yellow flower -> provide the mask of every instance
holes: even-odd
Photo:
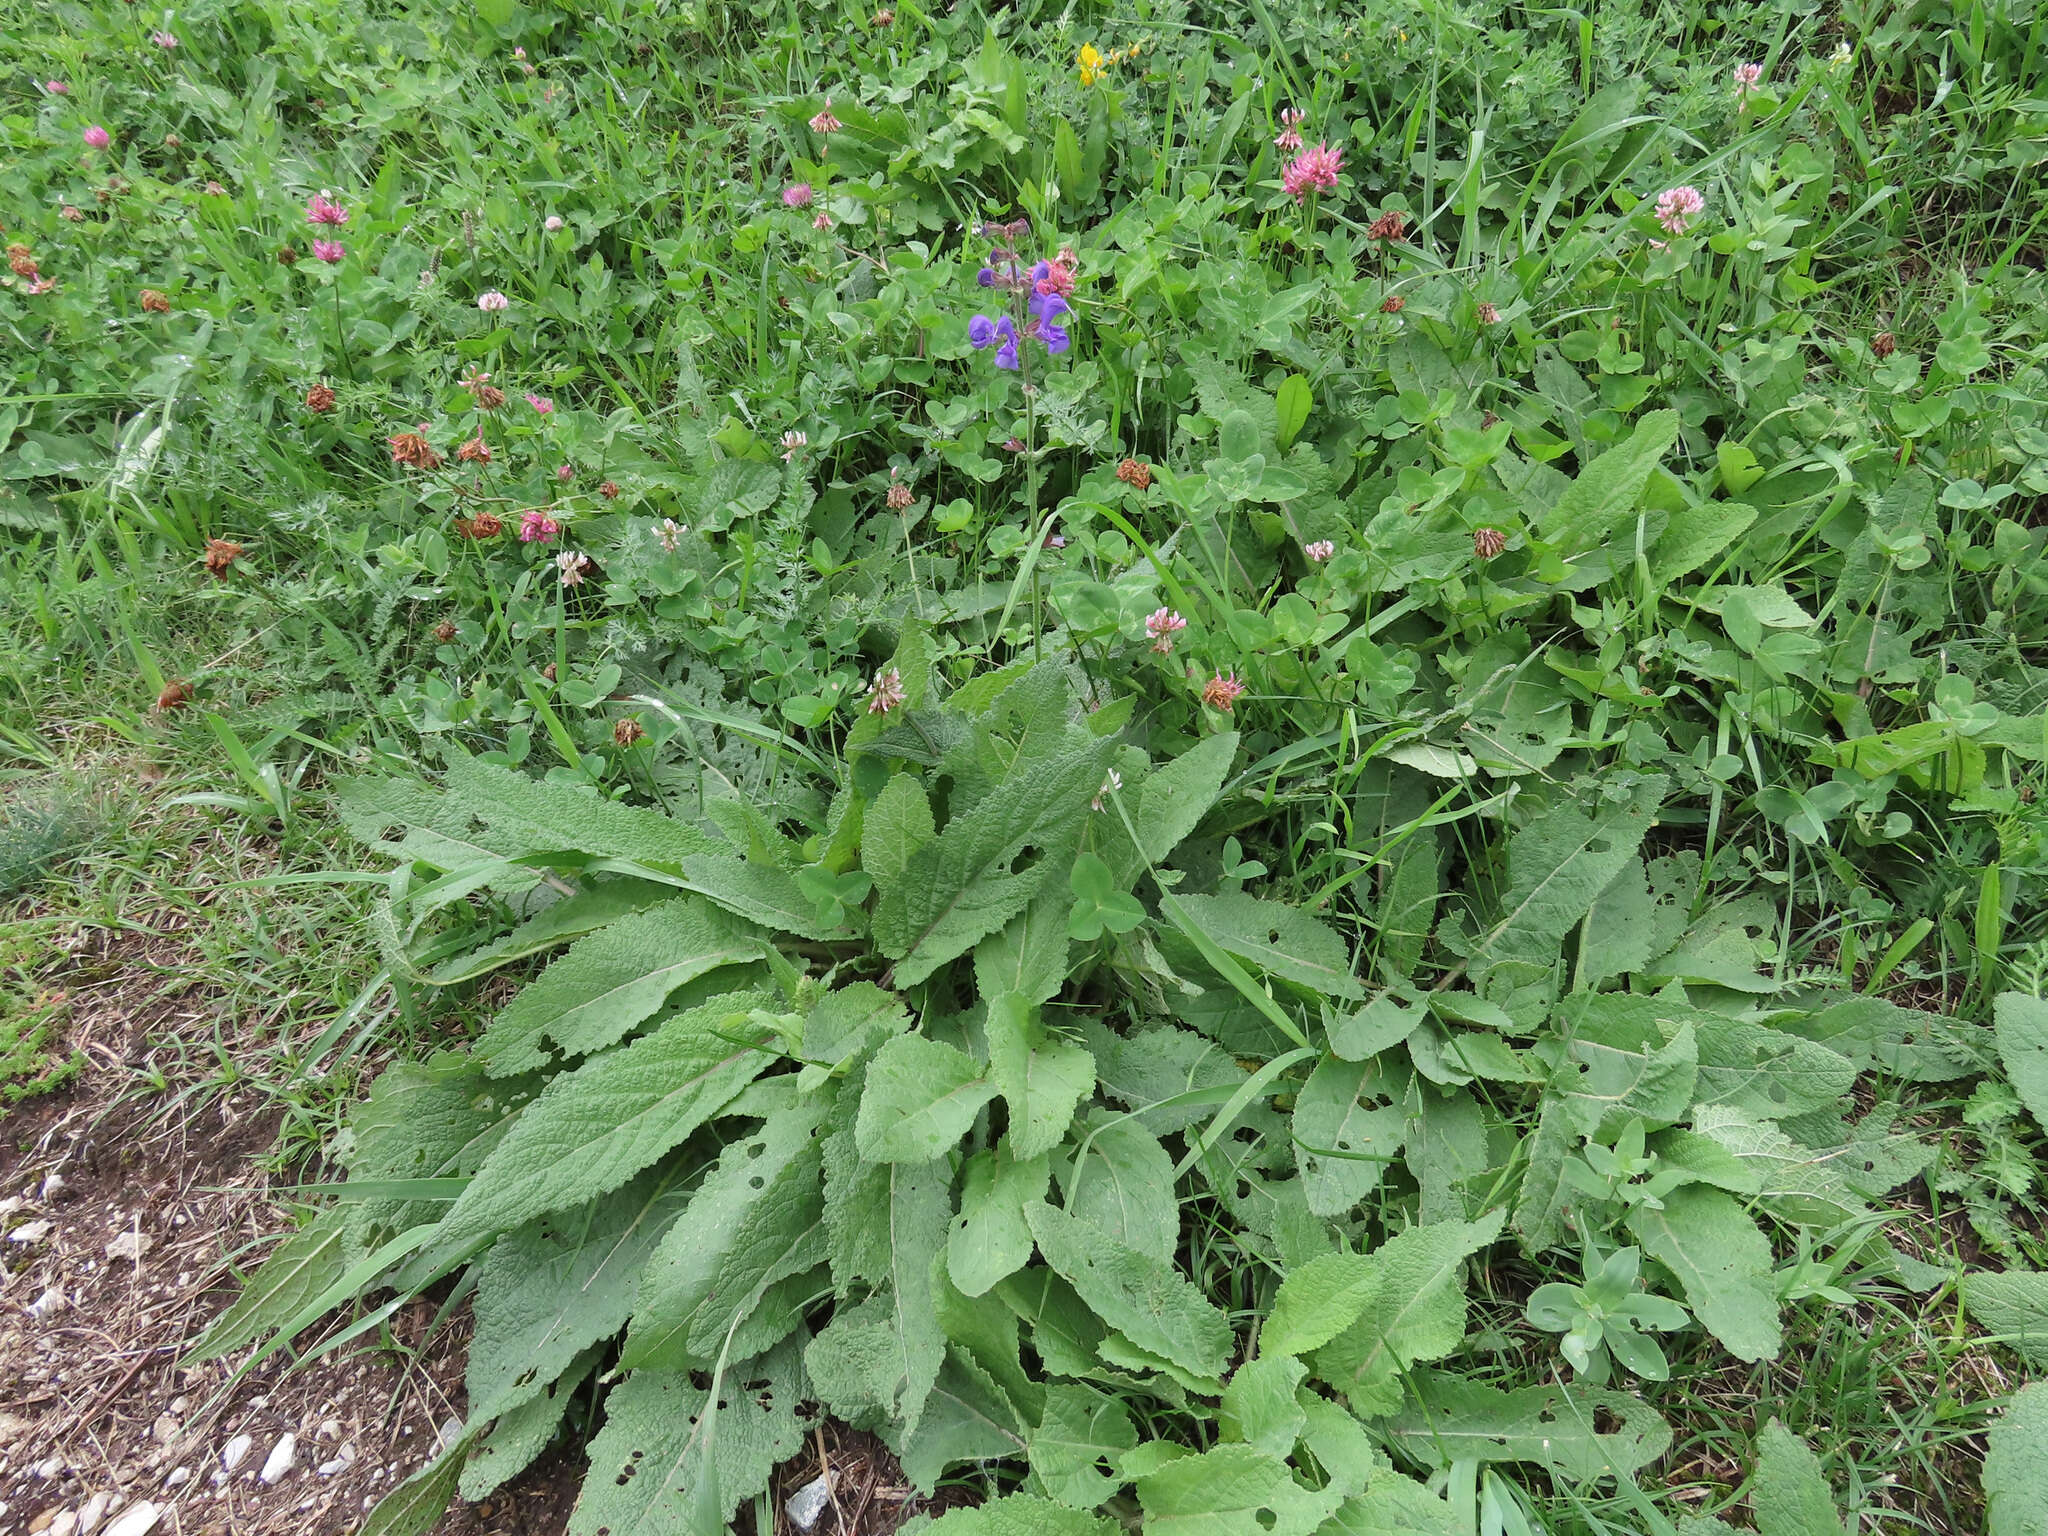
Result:
[[[1077,55],[1077,64],[1079,68],[1079,81],[1084,87],[1093,85],[1103,72],[1105,61],[1094,44],[1084,44]]]

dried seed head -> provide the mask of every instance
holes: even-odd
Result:
[[[622,748],[629,748],[646,736],[644,729],[635,717],[626,717],[616,721],[613,730],[614,742]]]
[[[167,296],[159,290],[145,288],[139,292],[139,306],[146,312],[161,314],[168,313],[171,307]]]
[[[911,488],[900,481],[891,483],[886,493],[886,504],[890,510],[899,512],[908,509],[913,499]]]
[[[321,382],[309,388],[305,396],[305,404],[309,410],[317,414],[323,414],[333,409],[336,403],[336,395],[332,388]]]
[[[1507,540],[1504,531],[1491,527],[1484,527],[1474,530],[1472,539],[1475,556],[1483,560],[1490,560],[1498,556],[1505,548]]]
[[[1150,487],[1153,478],[1151,466],[1145,461],[1132,457],[1126,457],[1119,465],[1116,473],[1119,480],[1142,492]]]
[[[1872,351],[1877,359],[1883,360],[1889,357],[1896,349],[1896,337],[1889,331],[1880,331],[1873,336],[1871,342]]]
[[[1380,311],[1385,314],[1398,314],[1405,306],[1405,297],[1396,294],[1387,296],[1383,301],[1380,307]]]
[[[614,481],[607,479],[600,483],[598,490],[599,495],[608,500],[616,499],[621,493],[621,488]]]
[[[230,568],[243,552],[243,547],[236,542],[214,538],[208,540],[204,560],[205,569],[217,580],[225,580]]]
[[[166,683],[156,700],[156,709],[165,712],[185,707],[193,697],[193,691],[187,682],[175,679]]]
[[[443,643],[453,642],[457,635],[457,627],[453,621],[445,619],[435,626],[434,632],[436,639]]]

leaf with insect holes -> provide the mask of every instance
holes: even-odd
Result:
[[[1011,1494],[976,1505],[951,1510],[922,1528],[917,1536],[1115,1536],[1116,1524],[1100,1515],[1067,1508],[1031,1494]]]
[[[1238,894],[1214,896],[1187,895],[1178,899],[1188,916],[1219,949],[1264,971],[1320,995],[1355,999],[1363,996],[1342,936],[1313,916],[1285,904]]]
[[[1988,1509],[1988,1536],[2048,1536],[2048,1383],[2034,1383],[2020,1389],[1990,1428],[1982,1474],[1982,1486]]]
[[[607,799],[586,788],[534,778],[513,769],[474,758],[457,756],[447,765],[446,786],[451,801],[509,843],[517,843],[523,851],[567,851],[677,867],[690,855],[710,852],[716,845],[708,834],[661,813]]]
[[[1034,1244],[1023,1213],[1027,1203],[1043,1198],[1049,1186],[1050,1166],[1043,1155],[1020,1161],[1007,1143],[973,1153],[963,1167],[960,1209],[948,1236],[948,1272],[953,1284],[967,1297],[979,1297],[1029,1261]]]
[[[1043,1156],[1062,1141],[1080,1101],[1094,1085],[1094,1060],[1086,1049],[1048,1034],[1038,1023],[1036,1007],[1021,994],[1007,993],[989,999],[984,1028],[990,1057],[990,1077],[1007,1105],[1009,1117],[1008,1142],[1019,1160]]]
[[[1416,1463],[1430,1467],[1449,1466],[1459,1461],[1522,1462],[1549,1467],[1577,1482],[1589,1482],[1632,1473],[1654,1462],[1669,1447],[1673,1432],[1656,1410],[1632,1394],[1560,1385],[1534,1386],[1508,1391],[1438,1373],[1425,1373],[1415,1378],[1416,1401],[1379,1426],[1382,1434]]]
[[[1668,781],[1658,775],[1641,780],[1630,799],[1620,804],[1607,803],[1590,810],[1575,801],[1560,802],[1511,835],[1508,848],[1509,888],[1500,901],[1500,915],[1475,944],[1475,954],[1490,962],[1523,961],[1547,968],[1557,960],[1562,940],[1589,914],[1598,898],[1636,853],[1667,791]]]
[[[1068,1281],[1096,1314],[1138,1346],[1200,1377],[1220,1375],[1234,1340],[1228,1319],[1169,1263],[1129,1247],[1087,1221],[1068,1215],[1040,1201],[1026,1207],[1026,1217],[1045,1262]]]
[[[729,1362],[711,1387],[697,1385],[690,1372],[634,1371],[605,1397],[605,1424],[589,1445],[590,1472],[569,1523],[569,1536],[714,1536],[742,1503],[765,1490],[775,1466],[796,1452],[804,1442],[805,1426],[796,1411],[806,1395],[797,1342],[793,1340],[752,1361]]]
[[[856,1139],[862,1158],[875,1162],[928,1161],[945,1155],[962,1139],[976,1115],[997,1091],[980,1066],[954,1046],[913,1033],[889,1039],[869,1065],[856,1124]]]
[[[1566,557],[1597,548],[1637,516],[1649,478],[1678,437],[1681,423],[1677,411],[1659,410],[1640,417],[1631,436],[1585,466],[1556,502],[1540,514],[1536,522],[1542,538]]]
[[[543,1041],[551,1039],[571,1056],[605,1050],[659,1011],[670,994],[685,983],[720,966],[753,962],[761,954],[761,931],[695,896],[686,896],[622,918],[578,940],[504,1007],[479,1038],[474,1052],[495,1077],[535,1070],[550,1063]]]
[[[1378,1186],[1403,1145],[1408,1121],[1402,1103],[1408,1090],[1409,1073],[1402,1067],[1382,1064],[1379,1059],[1350,1063],[1331,1056],[1322,1059],[1297,1097],[1292,1126],[1309,1210],[1320,1217],[1342,1216]]]
[[[1283,1459],[1247,1444],[1223,1444],[1199,1454],[1176,1457],[1137,1479],[1137,1493],[1148,1536],[1311,1536],[1342,1501],[1335,1489],[1311,1490],[1298,1483]]]
[[[557,1077],[517,1119],[442,1222],[438,1240],[450,1244],[477,1240],[614,1189],[677,1145],[708,1120],[775,1059],[766,1048],[770,1033],[748,1022],[748,1011],[769,1002],[763,994],[729,994],[674,1018],[630,1044],[608,1051]]]

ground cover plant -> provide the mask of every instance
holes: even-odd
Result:
[[[96,731],[215,765],[181,807],[293,851],[266,889],[346,936],[351,1002],[274,1068],[315,1171],[303,1217],[192,1356],[317,1364],[419,1303],[473,1317],[466,1419],[363,1529],[414,1532],[516,1478],[551,1443],[588,1451],[572,1533],[771,1528],[770,1478],[826,1416],[882,1437],[953,1536],[980,1532],[1646,1532],[2038,1529],[2048,1321],[2036,1164],[2048,1103],[2048,941],[2041,914],[2048,465],[2040,23],[2006,5],[1192,8],[535,7],[491,0],[459,15],[393,5],[65,11],[62,33],[14,27],[5,320],[19,346],[4,425],[7,750],[42,775],[69,763],[48,701],[92,697]],[[77,837],[8,811],[23,886],[66,878]],[[365,1081],[310,1071],[342,1039]]]

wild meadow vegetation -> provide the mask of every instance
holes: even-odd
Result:
[[[775,1528],[768,1481],[824,1415],[881,1435],[918,1489],[956,1488],[943,1536],[1234,1535],[2048,1531],[2048,1263],[2037,1162],[2048,1117],[2048,527],[2047,24],[2021,3],[1192,6],[1180,0],[868,11],[845,4],[206,3],[172,14],[95,0],[8,22],[0,595],[10,1082],[67,1072],[60,1034],[37,1030],[38,924],[190,902],[225,996],[277,1022],[264,1059],[218,1062],[286,1104],[286,1151],[325,1186],[195,1354],[320,1361],[418,1297],[474,1315],[462,1433],[364,1529],[418,1533],[560,1444],[588,1451],[576,1536]]]

